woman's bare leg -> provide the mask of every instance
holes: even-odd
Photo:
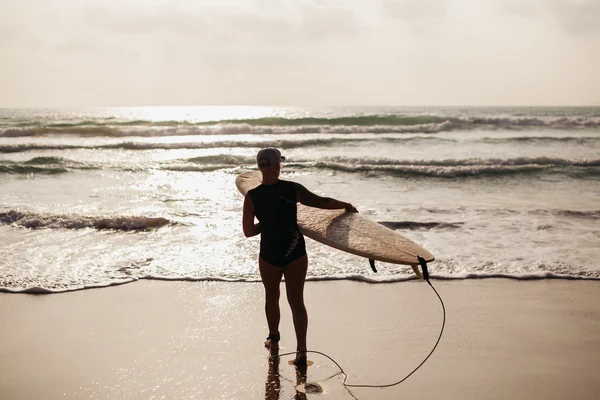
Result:
[[[305,256],[285,266],[283,271],[285,278],[287,297],[289,304],[291,308],[297,341],[297,349],[298,353],[295,362],[297,364],[306,364],[306,354],[307,346],[306,341],[308,322],[308,317],[303,297],[303,292],[309,259]]]
[[[282,268],[271,265],[259,257],[259,267],[261,279],[265,289],[265,311],[269,330],[269,334],[277,334],[279,331],[280,313],[279,303],[280,291],[280,283],[282,278],[283,270]],[[280,344],[266,340],[265,346],[272,349],[278,349]]]

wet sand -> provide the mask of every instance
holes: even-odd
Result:
[[[305,378],[289,363],[290,356],[271,363],[262,344],[267,332],[263,309],[263,295],[260,283],[172,282],[147,280],[121,286],[51,295],[0,294],[0,399],[264,399],[317,398],[315,394],[304,394],[296,388]],[[433,282],[446,304],[447,324],[438,348],[428,361],[404,383],[388,389],[351,389],[357,399],[466,399],[597,399],[600,388],[600,282],[550,280],[521,282],[502,279]],[[349,281],[307,282],[306,301],[309,313],[309,348],[329,354],[349,373],[348,384],[387,384],[401,379],[417,366],[430,351],[439,333],[443,313],[438,299],[425,283],[417,281],[376,285]],[[314,364],[307,370],[308,391],[324,389],[323,399],[352,399],[352,395],[342,387],[338,367],[321,355],[308,354]],[[282,285],[281,353],[295,350],[294,330]]]

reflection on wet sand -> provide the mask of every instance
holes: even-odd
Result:
[[[280,359],[278,355],[279,351],[278,349],[273,349],[270,351],[271,355],[268,361],[268,372],[267,379],[265,385],[265,400],[278,400],[281,388],[279,372],[279,367]]]
[[[281,379],[279,371],[280,360],[279,355],[279,349],[270,349],[270,356],[268,362],[268,373],[265,385],[265,400],[279,400],[281,392]],[[307,378],[307,366],[296,366],[295,370],[296,372],[296,377],[295,388],[296,392],[293,398],[296,400],[307,400],[306,394],[300,390],[304,390],[304,386]]]

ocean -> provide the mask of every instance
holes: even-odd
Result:
[[[255,154],[261,147],[278,147],[287,158],[281,177],[299,182],[316,193],[352,202],[364,216],[398,231],[437,256],[430,268],[433,279],[478,279],[497,276],[518,279],[600,279],[600,108],[434,108],[368,107],[357,108],[231,107],[155,107],[84,109],[0,109],[0,292],[52,293],[122,284],[142,279],[185,280],[259,281],[257,262],[259,238],[244,238],[241,227],[242,198],[233,183],[238,174],[255,168]],[[309,280],[360,280],[373,283],[415,279],[410,267],[381,263],[375,275],[366,260],[308,240]]]

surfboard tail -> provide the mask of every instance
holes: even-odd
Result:
[[[419,256],[417,256],[419,263],[422,269],[423,279],[425,279],[428,283],[429,281],[429,274],[427,266],[427,263],[425,259]]]

